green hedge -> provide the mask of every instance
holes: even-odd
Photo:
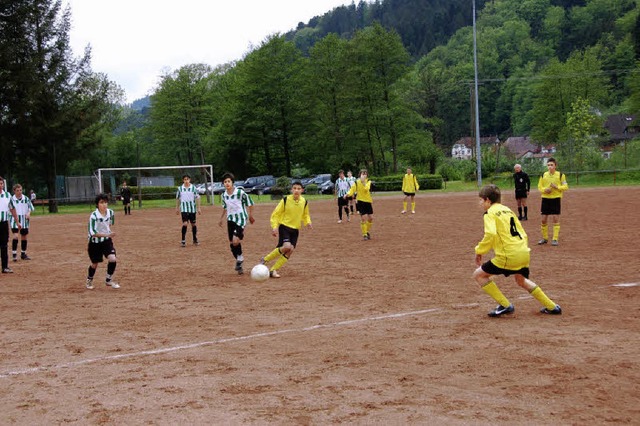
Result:
[[[377,191],[402,191],[402,182],[404,174],[392,175],[381,177],[372,177],[371,179],[374,183],[374,189]],[[416,175],[421,190],[436,189],[443,189],[443,178],[439,175]]]

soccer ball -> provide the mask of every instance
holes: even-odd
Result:
[[[268,279],[270,275],[269,268],[263,264],[258,264],[253,267],[251,271],[251,278],[255,281],[261,282],[266,280]]]

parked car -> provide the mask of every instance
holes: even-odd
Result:
[[[251,189],[251,193],[257,195],[270,194],[270,191],[271,187],[275,186],[276,182],[276,178],[271,178],[266,181],[255,186]]]
[[[222,183],[220,182],[213,182],[213,184],[209,183],[207,184],[203,184],[205,183],[195,185],[197,190],[200,195],[203,195],[208,192],[210,194],[218,194],[224,191],[224,187]]]
[[[261,184],[265,183],[271,179],[275,180],[274,176],[270,175],[265,175],[261,176],[250,177],[245,180],[243,184],[243,189],[248,193],[252,193],[255,186]]]
[[[216,195],[220,194],[225,191],[225,188],[222,182],[214,182],[212,187],[211,190],[212,194]]]
[[[311,183],[318,185],[318,192],[322,194],[331,194],[334,192],[334,188],[335,184],[331,180],[331,174],[320,174],[316,175]]]
[[[237,189],[238,188],[244,189],[244,185],[245,181],[243,180],[237,180],[235,182],[234,180],[234,185]]]

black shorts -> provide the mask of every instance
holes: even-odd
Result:
[[[354,197],[352,196],[348,196],[346,197],[347,201],[350,201],[354,199]]]
[[[12,233],[15,234],[19,232],[21,236],[22,235],[28,235],[29,233],[29,228],[24,228],[24,227],[20,229],[16,228],[11,228]]]
[[[104,257],[105,258],[111,255],[116,255],[116,251],[113,245],[113,242],[111,238],[109,238],[104,241],[97,243],[89,242],[88,247],[88,252],[90,259],[92,263],[98,263],[102,262]]]
[[[541,215],[561,215],[561,198],[542,198],[541,207]]]
[[[131,199],[129,198],[123,198],[122,201],[123,201],[123,205],[131,204],[130,203]]]
[[[530,271],[528,267],[522,268],[519,270],[509,270],[497,267],[490,260],[481,265],[483,271],[489,274],[494,275],[500,275],[509,276],[515,274],[519,274],[525,277],[525,278],[529,278]]]
[[[349,205],[348,204],[348,199],[346,199],[343,197],[338,197],[338,206],[340,207]]]
[[[285,242],[289,242],[294,248],[296,246],[299,235],[299,230],[288,227],[284,225],[280,225],[278,230],[279,238],[277,247],[282,247]]]
[[[244,228],[232,221],[227,221],[227,223],[228,237],[230,242],[232,241],[234,236],[238,237],[239,240],[243,240],[244,236]]]
[[[415,193],[407,192],[403,192],[405,196],[415,196]]]
[[[190,222],[191,224],[195,224],[196,222],[196,213],[181,212],[182,223],[183,222]]]
[[[518,199],[526,198],[528,197],[526,189],[522,190],[520,189],[516,189],[515,192],[515,198]]]
[[[373,214],[373,210],[372,203],[368,202],[360,201],[356,201],[356,208],[360,215],[368,215]]]

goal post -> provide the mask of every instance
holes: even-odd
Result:
[[[195,169],[204,171],[205,177],[205,188],[213,187],[213,166],[209,164],[203,164],[199,165],[177,166],[157,166],[137,167],[115,168],[101,168],[97,169],[98,188],[100,192],[104,192],[103,172],[113,172],[134,171],[138,172],[138,180],[140,180],[140,172],[142,171],[174,170],[178,169],[180,170]],[[142,202],[141,186],[139,181],[138,184],[138,198],[139,208]],[[211,195],[211,205],[214,205],[214,195],[206,192],[207,196]]]

